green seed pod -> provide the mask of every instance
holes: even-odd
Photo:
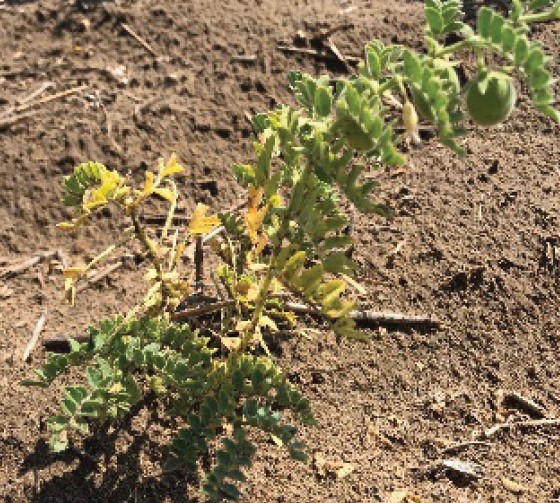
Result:
[[[468,112],[473,121],[482,126],[488,127],[502,123],[509,117],[515,105],[517,94],[511,77],[501,72],[496,71],[480,70],[477,74],[467,85],[466,105]]]

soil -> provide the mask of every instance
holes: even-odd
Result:
[[[358,280],[370,293],[361,301],[372,309],[433,316],[441,325],[435,330],[374,329],[370,344],[337,340],[329,331],[280,342],[277,355],[290,377],[311,399],[319,426],[301,432],[315,459],[353,464],[354,472],[340,479],[289,459],[265,438],[248,481],[242,488],[242,502],[387,502],[394,491],[406,488],[422,502],[560,502],[560,429],[552,427],[505,430],[484,443],[448,448],[469,441],[494,424],[525,419],[531,414],[515,402],[500,404],[500,395],[516,392],[539,403],[550,418],[560,417],[560,288],[549,250],[558,234],[560,194],[560,128],[531,110],[525,94],[513,116],[504,126],[487,130],[472,128],[464,140],[469,155],[461,160],[430,139],[410,152],[406,168],[382,172],[378,197],[396,209],[391,221],[354,215]],[[250,126],[244,114],[266,110],[278,102],[293,103],[285,75],[293,69],[337,75],[348,71],[338,60],[280,51],[278,45],[296,45],[327,27],[346,25],[332,37],[343,55],[359,56],[364,43],[375,38],[420,47],[422,4],[414,1],[228,0],[78,2],[6,0],[0,2],[0,115],[25,104],[25,97],[47,84],[37,99],[84,85],[79,91],[25,110],[31,114],[12,124],[0,124],[0,263],[19,261],[45,250],[60,250],[73,263],[85,262],[109,243],[122,224],[102,218],[74,240],[54,227],[69,216],[60,203],[60,179],[81,161],[96,160],[138,179],[162,156],[175,152],[189,169],[180,180],[184,212],[201,200],[217,210],[237,203],[240,192],[228,168],[232,162],[251,162]],[[48,309],[43,337],[81,333],[88,324],[132,305],[143,289],[133,262],[78,297],[75,309],[63,304],[61,266],[51,257],[0,284],[0,500],[7,502],[162,502],[196,500],[196,491],[183,476],[161,476],[158,457],[168,433],[145,406],[134,421],[86,440],[81,448],[58,456],[46,452],[44,420],[56,409],[59,389],[35,390],[18,385],[45,357],[39,346],[28,364],[20,358],[40,313]],[[560,75],[560,23],[535,27],[534,34],[555,59],[554,74]],[[440,469],[443,459],[479,464],[482,477],[459,477],[452,469]],[[147,49],[123,28],[123,23],[144,39]]]

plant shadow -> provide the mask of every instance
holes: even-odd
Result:
[[[159,501],[190,503],[195,501],[187,497],[188,487],[198,487],[198,480],[194,474],[180,472],[169,474],[146,476],[147,468],[152,465],[159,465],[166,449],[161,443],[155,442],[145,433],[133,428],[131,424],[132,418],[149,403],[145,401],[137,406],[117,428],[102,426],[83,441],[81,449],[72,447],[62,453],[51,453],[45,440],[41,439],[36,442],[34,450],[25,457],[19,471],[20,476],[33,472],[35,485],[27,500],[33,503],[44,503],[56,501],[58,503],[73,503],[77,501],[92,503],[102,502],[137,503]],[[152,406],[150,419],[142,431],[146,431],[156,422],[166,427],[165,421],[157,417],[157,413]],[[122,438],[130,439],[128,445],[122,447]],[[56,475],[48,474],[56,469]],[[61,471],[60,464],[65,465]]]

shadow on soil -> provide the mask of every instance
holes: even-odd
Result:
[[[64,452],[56,454],[49,452],[47,443],[42,439],[36,443],[34,451],[25,458],[20,469],[20,476],[29,473],[35,473],[35,486],[30,492],[28,501],[35,503],[73,503],[78,500],[90,503],[125,502],[137,503],[159,501],[194,503],[187,496],[187,487],[198,487],[198,480],[191,474],[179,473],[160,476],[146,476],[142,467],[143,459],[148,458],[150,463],[158,465],[165,454],[165,446],[150,440],[146,434],[140,434],[131,427],[131,418],[150,403],[143,402],[130,413],[127,419],[116,428],[105,427],[85,439],[81,449],[71,448]],[[63,463],[67,466],[62,475],[56,475],[45,481],[51,465]],[[127,433],[132,440],[126,449],[117,444],[117,439]],[[146,431],[156,422],[163,423],[155,411],[145,427]]]

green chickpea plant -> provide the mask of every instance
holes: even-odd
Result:
[[[514,1],[508,18],[486,7],[479,9],[476,30],[465,24],[460,0],[425,0],[425,53],[377,41],[367,44],[357,75],[334,82],[325,76],[317,78],[297,72],[289,74],[289,82],[300,108],[283,105],[254,117],[256,162],[232,167],[237,179],[249,190],[245,210],[207,217],[205,205],[198,205],[186,230],[169,233],[179,193],[173,176],[184,170],[175,157],[160,163],[157,172],[147,171],[144,187],[135,190],[122,176],[98,163],[82,163],[64,181],[64,204],[75,209],[75,219],[58,225],[69,232],[85,224],[94,212],[109,204],[121,209],[131,224],[121,239],[84,268],[69,268],[64,272],[66,293],[73,302],[75,286],[85,273],[125,242],[138,241],[150,266],[145,276],[150,284],[144,302],[128,313],[89,328],[89,340],[83,344],[72,340],[69,354],[49,353],[47,362],[37,371],[38,379],[24,384],[46,386],[75,366],[84,370],[84,383],[64,387],[60,414],[48,419],[52,451],[65,450],[75,431],[87,435],[94,420],[101,422],[120,419],[148,394],[156,396],[177,427],[164,470],[196,469],[213,445],[212,466],[203,478],[202,489],[211,500],[237,500],[240,494],[235,482],[242,482],[256,450],[248,434],[252,428],[266,432],[296,460],[305,460],[304,446],[297,440],[295,423],[314,425],[309,402],[290,384],[267,346],[281,326],[297,324],[294,315],[285,308],[286,291],[321,313],[339,336],[367,341],[350,316],[354,304],[344,299],[345,278],[355,267],[344,252],[353,240],[341,231],[348,223],[338,203],[343,197],[361,212],[386,215],[389,209],[370,198],[376,183],[362,181],[364,172],[406,162],[398,147],[404,140],[418,141],[418,116],[434,125],[441,143],[462,155],[460,140],[467,116],[482,126],[491,126],[507,120],[515,105],[514,75],[526,83],[536,109],[560,123],[552,88],[554,84],[542,46],[528,38],[530,23],[560,19],[560,0]],[[220,226],[224,229],[212,244],[220,262],[215,273],[227,298],[220,317],[205,334],[177,320],[191,289],[182,258],[190,243]],[[165,223],[157,235],[143,223],[142,209],[154,197],[167,201],[170,209]],[[461,63],[455,55],[469,50],[476,56],[477,70],[465,87],[461,85],[455,68]],[[456,42],[446,45],[447,36],[454,35]]]

